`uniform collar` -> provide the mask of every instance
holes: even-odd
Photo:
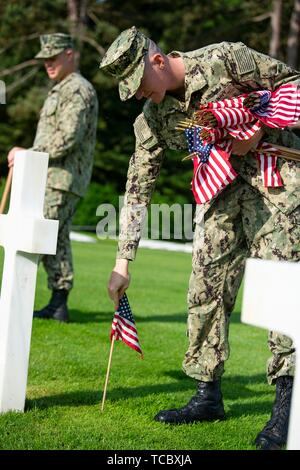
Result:
[[[51,92],[53,91],[57,91],[70,81],[73,79],[74,75],[79,73],[78,70],[77,72],[73,72],[69,74],[61,81],[57,83],[52,87]]]

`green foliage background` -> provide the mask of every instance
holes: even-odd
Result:
[[[268,53],[271,28],[268,14],[272,7],[272,0],[212,0],[208,1],[186,0],[88,0],[86,32],[87,40],[81,44],[81,71],[95,86],[99,99],[100,109],[92,184],[86,196],[80,205],[74,220],[75,225],[97,225],[96,208],[101,203],[116,203],[118,196],[124,192],[128,161],[134,150],[133,121],[141,110],[143,104],[133,99],[124,103],[120,102],[115,80],[98,71],[101,54],[123,29],[135,25],[158,43],[166,53],[172,50],[193,50],[214,42],[229,41],[243,41],[252,48]],[[0,3],[0,79],[5,82],[7,89],[7,105],[0,105],[0,173],[5,177],[7,173],[6,154],[13,145],[31,146],[42,103],[51,84],[47,78],[42,65],[33,64],[15,71],[14,67],[32,59],[39,49],[39,35],[54,32],[69,32],[67,0],[10,0]],[[182,154],[169,151],[157,185],[154,201],[170,203],[193,203],[190,185],[192,170],[190,162],[181,163]],[[280,59],[285,60],[289,23],[294,1],[284,0],[283,8]]]

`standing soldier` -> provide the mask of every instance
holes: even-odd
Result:
[[[197,392],[185,406],[177,409],[160,411],[155,418],[158,422],[179,424],[205,420],[223,419],[225,415],[221,390],[221,377],[224,371],[224,363],[229,357],[228,331],[229,319],[243,275],[245,261],[248,256],[266,259],[300,261],[300,211],[299,207],[300,177],[299,164],[278,158],[277,165],[285,186],[266,190],[261,179],[258,161],[249,153],[244,159],[235,155],[244,155],[257,145],[264,133],[261,129],[249,141],[233,141],[233,155],[230,161],[238,177],[215,198],[197,206],[192,267],[188,297],[188,326],[189,346],[183,362],[183,369],[188,376],[197,380]],[[275,90],[280,85],[300,79],[300,73],[278,61],[255,51],[240,43],[214,44],[189,53],[173,52],[165,56],[156,44],[133,27],[123,32],[109,48],[99,67],[118,78],[121,101],[134,96],[138,99],[148,98],[141,114],[134,123],[136,150],[130,161],[116,264],[108,285],[109,294],[116,304],[129,284],[128,263],[135,258],[141,231],[142,217],[149,203],[162,162],[165,149],[186,149],[185,135],[175,130],[179,122],[191,116],[201,104],[228,98],[259,89]],[[268,364],[268,382],[276,385],[276,398],[271,419],[256,438],[257,448],[275,450],[286,443],[295,357],[291,339],[271,331],[269,343],[273,355]],[[266,128],[266,141],[300,149],[300,141],[292,131]],[[199,243],[203,232],[199,222],[204,216],[204,242]]]
[[[48,286],[52,293],[49,304],[41,310],[34,312],[34,317],[47,319],[52,318],[66,323],[69,319],[67,303],[67,297],[73,285],[73,268],[71,247],[69,238],[71,222],[78,201],[84,196],[91,178],[96,135],[98,108],[98,103],[94,87],[77,71],[76,54],[71,37],[65,34],[58,33],[40,36],[41,50],[35,57],[44,60],[45,69],[50,79],[57,83],[50,91],[42,109],[32,150],[49,153],[49,164],[46,188],[44,214],[46,218],[59,220],[59,229],[56,256],[44,255],[42,261],[48,276]],[[21,147],[15,147],[8,153],[8,162],[10,168],[13,164],[15,153]]]

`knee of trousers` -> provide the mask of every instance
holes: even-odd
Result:
[[[188,309],[190,314],[197,314],[198,316],[202,314],[206,316],[217,309],[223,303],[224,293],[224,285],[226,274],[224,270],[211,267],[207,267],[199,271],[193,271],[190,277],[187,299]]]
[[[210,280],[205,280],[205,277],[192,275],[192,281],[190,284],[188,294],[188,310],[187,333],[189,340],[190,347],[198,349],[202,343],[209,339],[210,346],[216,346],[227,341],[227,335],[229,318],[227,314],[226,303],[224,302],[223,281],[218,284],[219,288],[210,283]]]

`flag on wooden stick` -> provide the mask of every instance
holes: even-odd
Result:
[[[115,340],[120,340],[139,353],[143,360],[143,355],[139,341],[137,332],[132,312],[129,304],[128,299],[125,293],[120,300],[113,319],[110,336],[111,344],[110,350],[107,370],[103,394],[102,400],[101,411],[104,412],[104,406],[111,367],[113,350]]]
[[[126,293],[125,292],[120,300],[113,319],[110,337],[112,341],[113,336],[117,340],[122,341],[140,354],[143,359],[143,354],[140,346],[137,332],[133,316]]]

